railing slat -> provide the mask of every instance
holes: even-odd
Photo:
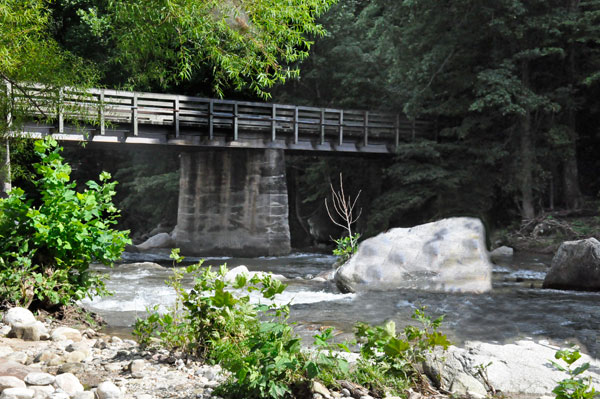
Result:
[[[132,100],[131,113],[132,111],[132,122],[133,134],[134,136],[138,136],[138,94],[134,93]]]
[[[105,118],[104,101],[105,95],[103,90],[101,90],[99,94],[99,111],[100,135],[105,135]]]
[[[175,133],[175,137],[179,139],[180,133],[179,106],[180,106],[178,97],[177,96],[174,100],[173,113],[173,121]]]

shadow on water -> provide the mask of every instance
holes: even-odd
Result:
[[[292,302],[290,321],[296,322],[298,331],[307,340],[319,328],[332,326],[341,331],[339,339],[350,337],[353,325],[358,321],[378,324],[392,319],[400,326],[415,323],[411,318],[415,308],[425,307],[432,317],[445,315],[443,330],[457,345],[469,340],[504,343],[527,337],[538,339],[549,339],[560,345],[570,342],[579,344],[583,350],[597,358],[600,353],[600,293],[548,290],[541,289],[541,284],[551,259],[527,254],[518,254],[513,260],[494,267],[493,290],[485,294],[439,293],[413,290],[377,291],[341,295],[332,283],[315,282],[306,279],[330,268],[335,260],[332,256],[313,254],[297,254],[292,256],[254,259],[225,258],[209,259],[204,263],[215,266],[226,262],[230,268],[243,264],[251,270],[259,270],[282,274],[290,279],[288,289],[280,300],[284,303]],[[151,304],[168,304],[174,300],[174,295],[163,283],[170,270],[129,270],[118,266],[110,272],[112,278],[109,286],[117,295],[109,299],[87,301],[85,305],[105,317],[111,326],[127,326]]]

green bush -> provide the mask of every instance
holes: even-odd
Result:
[[[348,260],[357,252],[358,248],[358,239],[360,238],[360,234],[357,233],[352,236],[347,236],[337,239],[333,239],[336,244],[336,248],[333,250],[333,254],[340,258],[341,263],[344,263]]]
[[[443,316],[433,320],[425,314],[423,309],[416,309],[412,317],[421,323],[422,329],[409,325],[400,333],[396,333],[396,326],[394,322],[390,321],[383,325],[374,327],[364,323],[357,323],[355,330],[355,335],[361,345],[361,357],[354,373],[359,383],[380,394],[391,388],[392,393],[398,394],[416,382],[420,375],[417,367],[425,359],[425,355],[437,346],[447,349],[450,343],[445,335],[438,331],[443,319]]]
[[[35,203],[19,188],[12,189],[7,199],[0,199],[0,297],[6,303],[28,307],[33,303],[45,307],[61,304],[68,304],[88,296],[107,293],[102,277],[89,272],[90,262],[97,262],[109,265],[119,259],[125,245],[130,242],[127,231],[118,231],[111,228],[120,214],[112,203],[116,182],[109,182],[110,175],[104,172],[99,176],[100,183],[89,181],[83,193],[75,191],[76,183],[70,181],[71,167],[64,162],[60,154],[61,149],[54,139],[49,138],[35,143],[35,152],[42,160],[33,167],[40,178],[34,183],[41,197],[39,205]]]
[[[559,370],[567,373],[569,377],[559,382],[552,392],[556,395],[556,399],[592,399],[597,397],[597,392],[592,386],[591,377],[585,378],[579,376],[590,367],[590,363],[585,363],[573,369],[572,366],[577,360],[581,358],[581,354],[577,348],[572,349],[566,349],[557,351],[555,355],[556,359],[564,361],[568,365],[565,367],[553,361],[553,365]]]
[[[328,329],[314,336],[314,349],[309,351],[302,348],[300,339],[288,322],[289,307],[274,305],[271,300],[287,287],[267,274],[257,274],[250,278],[239,274],[234,281],[225,280],[227,269],[224,265],[216,272],[202,266],[202,262],[176,271],[167,283],[176,290],[176,303],[161,315],[155,306],[146,320],[138,319],[133,330],[140,343],[146,346],[158,345],[169,349],[197,355],[205,361],[218,363],[231,374],[227,381],[217,389],[216,394],[226,398],[268,398],[305,397],[312,379],[320,379],[326,386],[338,387],[339,381],[351,379],[378,393],[390,392],[399,393],[416,381],[416,364],[424,358],[425,353],[436,346],[448,347],[447,338],[438,331],[442,318],[432,321],[419,309],[413,316],[423,324],[423,329],[407,326],[402,336],[396,334],[393,322],[376,328],[360,323],[357,328],[357,337],[362,344],[361,353],[362,359],[351,369],[347,361],[340,357],[333,349],[348,351],[347,344],[330,344],[334,329]],[[193,287],[188,291],[181,285],[185,275],[193,277]],[[250,302],[250,292],[259,293],[260,301],[257,305]],[[181,261],[178,251],[174,250],[171,257],[177,262]]]
[[[202,262],[175,271],[167,284],[174,288],[177,294],[176,303],[163,314],[158,313],[158,307],[154,307],[146,320],[138,319],[134,327],[134,333],[140,343],[147,346],[157,343],[173,351],[180,351],[197,356],[206,361],[218,363],[233,374],[219,389],[219,395],[226,397],[262,398],[280,398],[292,396],[293,391],[307,389],[308,381],[318,375],[322,370],[347,369],[347,363],[330,353],[318,353],[312,355],[302,349],[300,339],[287,322],[289,307],[272,304],[271,300],[285,289],[286,285],[275,279],[269,274],[258,274],[250,278],[245,275],[237,275],[234,282],[224,279],[228,269],[223,265],[216,273],[210,268],[202,268]],[[317,346],[323,347],[331,336],[331,330],[315,337]],[[184,275],[191,275],[195,283],[189,292],[181,286]],[[251,304],[250,292],[259,292],[262,303]],[[177,261],[183,260],[175,250],[171,257]]]

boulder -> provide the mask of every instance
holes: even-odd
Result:
[[[0,399],[32,399],[35,393],[35,391],[31,389],[25,388],[6,388],[0,396]]]
[[[140,250],[147,250],[155,248],[174,248],[175,244],[171,236],[168,233],[164,232],[155,235],[149,238],[141,244],[135,246]]]
[[[514,253],[514,252],[513,248],[506,246],[502,246],[495,249],[490,252],[490,258],[492,262],[495,262],[505,260],[509,260],[513,257]]]
[[[82,337],[81,333],[79,330],[68,327],[59,327],[52,331],[51,337],[53,341],[65,341],[69,340],[77,342],[81,341]]]
[[[235,282],[237,276],[242,274],[246,275],[249,280],[255,276],[261,278],[267,274],[270,274],[272,278],[280,281],[284,281],[287,279],[282,275],[269,273],[249,271],[247,267],[242,265],[232,269],[228,271],[224,277],[224,281],[232,283]]]
[[[413,288],[440,291],[474,292],[479,293],[491,290],[492,265],[485,244],[485,229],[480,219],[461,217],[446,219],[410,228],[396,228],[368,239],[360,244],[357,253],[336,272],[335,280],[338,287],[342,292],[354,292],[362,290],[385,290],[403,288]]]
[[[76,376],[70,373],[64,373],[56,376],[53,385],[57,388],[61,389],[65,392],[70,396],[74,396],[78,392],[84,391],[84,387]]]
[[[542,288],[567,289],[593,291],[600,291],[600,242],[594,238],[589,238],[583,240],[563,242],[556,253],[551,263],[551,267],[544,280]]]
[[[123,396],[120,390],[116,385],[109,381],[105,381],[98,385],[97,392],[96,392],[99,399],[119,399]]]
[[[483,395],[482,387],[491,386],[505,397],[522,396],[538,396],[551,395],[558,382],[566,378],[567,374],[556,369],[551,363],[555,353],[559,348],[550,344],[546,341],[535,342],[530,340],[522,340],[514,343],[505,345],[477,342],[467,342],[464,348],[450,347],[445,353],[429,354],[423,365],[424,371],[438,387],[451,391],[457,394],[465,392],[474,397]],[[593,386],[598,389],[600,382],[600,377],[598,373],[600,362],[584,354],[573,366],[577,367],[586,362],[590,363],[591,367],[582,377],[591,377]],[[477,385],[473,380],[479,381]]]
[[[41,386],[50,385],[55,382],[55,377],[50,374],[42,372],[33,372],[28,374],[25,378],[25,383],[32,385],[37,385]]]
[[[4,390],[10,388],[25,388],[26,386],[25,382],[18,378],[13,376],[0,376],[0,393]]]
[[[48,331],[43,323],[38,321],[31,323],[13,323],[10,331],[8,335],[9,338],[15,338],[22,339],[25,341],[38,341],[42,339],[48,339],[49,337]]]
[[[0,376],[13,376],[18,378],[22,380],[26,377],[26,375],[35,370],[31,368],[20,363],[3,358],[0,358]]]
[[[24,308],[16,307],[8,310],[4,315],[4,323],[12,326],[16,324],[25,325],[32,324],[36,322],[36,320],[32,312]]]

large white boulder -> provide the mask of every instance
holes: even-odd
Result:
[[[554,355],[559,348],[546,341],[521,340],[510,344],[496,344],[480,342],[466,342],[464,349],[452,346],[445,352],[439,352],[428,354],[423,366],[425,372],[437,386],[452,392],[456,392],[457,382],[464,380],[477,380],[484,387],[495,390],[507,397],[534,397],[551,396],[558,382],[568,377],[567,373],[557,370],[550,361],[554,361],[565,366],[561,361],[555,360]],[[599,361],[583,353],[581,358],[573,366],[578,367],[585,363],[590,363],[590,369],[583,374],[584,378],[591,377],[591,383],[596,389],[600,388]],[[473,396],[479,396],[481,387],[476,391],[477,383],[464,389],[461,385],[466,385],[461,383],[460,392],[464,391]]]
[[[459,217],[446,219],[410,228],[395,228],[368,239],[361,243],[357,252],[350,260],[339,268],[335,277],[336,285],[344,292],[353,292],[363,290],[382,290],[404,288],[413,288],[440,291],[479,292],[489,291],[491,287],[492,268],[485,243],[485,229],[481,221],[475,218]]]
[[[572,241],[563,242],[552,260],[551,267],[544,280],[543,284],[543,288],[570,289],[596,291],[600,290],[600,242],[594,238],[589,238],[584,240]]]

